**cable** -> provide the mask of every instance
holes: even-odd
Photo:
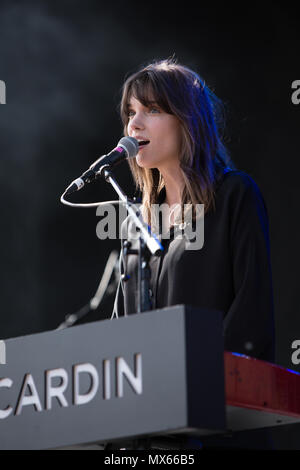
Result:
[[[94,207],[111,204],[126,204],[126,202],[121,200],[106,201],[90,203],[74,203],[70,202],[65,199],[64,198],[65,193],[63,193],[63,194],[60,199],[60,200],[62,203],[71,207],[82,207],[87,208]]]

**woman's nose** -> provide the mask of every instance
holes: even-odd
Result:
[[[142,117],[140,113],[136,113],[131,119],[129,123],[129,126],[133,129],[140,129],[144,128],[144,122]]]

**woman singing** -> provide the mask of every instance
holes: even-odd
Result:
[[[134,180],[141,195],[144,220],[151,226],[151,206],[164,203],[173,208],[194,207],[201,204],[204,209],[204,243],[187,248],[186,238],[177,236],[184,226],[175,214],[184,212],[174,210],[164,215],[159,231],[161,242],[164,248],[162,257],[150,257],[151,278],[149,283],[152,308],[156,309],[179,304],[222,311],[223,315],[225,350],[241,353],[274,363],[274,333],[273,300],[267,210],[261,193],[256,183],[248,174],[235,168],[222,141],[222,124],[221,102],[196,73],[172,60],[164,60],[152,63],[129,77],[124,84],[121,105],[121,115],[124,126],[124,134],[135,138],[140,142],[139,153],[129,163]],[[116,316],[137,313],[137,255],[128,255],[126,270],[130,280],[120,282],[113,311]],[[197,220],[194,210],[192,222]]]
[[[262,195],[256,183],[248,174],[235,168],[222,141],[223,118],[221,102],[196,73],[172,60],[165,60],[152,63],[129,77],[124,84],[121,105],[121,115],[124,126],[124,134],[136,138],[140,143],[138,155],[128,163],[141,198],[143,218],[159,236],[164,249],[161,257],[151,256],[149,262],[151,272],[150,287],[151,308],[156,309],[179,304],[221,311],[223,315],[224,339],[225,350],[244,354],[274,363],[274,323],[273,298],[267,209]],[[117,292],[114,308],[114,316],[137,313],[137,256],[131,254],[123,258],[122,272],[126,271],[129,278],[126,282],[121,280]],[[200,221],[194,209],[187,223],[182,218],[185,206],[195,208],[200,206],[204,208],[204,236],[201,243],[190,246],[182,235],[182,230]],[[238,448],[272,448],[268,433],[255,431],[250,433],[236,433],[225,445]],[[157,224],[157,219],[152,219],[152,206],[163,203],[174,210],[162,214],[162,224]],[[188,447],[201,446],[224,447],[224,441],[208,437],[194,444],[189,440]]]

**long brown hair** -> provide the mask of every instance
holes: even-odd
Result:
[[[182,136],[182,142],[180,156],[180,166],[184,183],[181,205],[191,204],[193,208],[197,204],[204,204],[204,214],[215,207],[215,184],[225,167],[236,169],[222,141],[222,132],[224,128],[223,109],[222,103],[208,87],[198,74],[187,67],[179,64],[173,58],[153,62],[127,78],[123,86],[122,97],[120,111],[124,127],[124,134],[127,135],[129,103],[132,96],[139,100],[143,105],[148,107],[149,103],[154,100],[164,112],[175,115],[181,124]],[[154,168],[150,169],[139,167],[135,158],[128,161],[137,188],[143,195],[142,201],[147,221],[150,224],[151,204],[158,204],[158,196],[165,185],[163,178],[158,169]]]

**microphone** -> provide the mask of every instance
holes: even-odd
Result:
[[[131,137],[122,137],[117,146],[108,154],[102,156],[92,164],[88,170],[84,172],[81,176],[75,180],[69,185],[64,194],[67,195],[79,190],[87,184],[97,179],[100,174],[100,177],[104,166],[112,167],[116,165],[127,158],[132,158],[136,156],[139,150],[139,143],[135,138]]]

